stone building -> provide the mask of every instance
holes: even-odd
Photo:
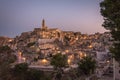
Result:
[[[51,39],[56,38],[60,40],[62,40],[63,34],[62,36],[62,31],[57,28],[48,28],[45,23],[45,20],[43,18],[42,23],[42,24],[41,28],[35,28],[33,32],[35,34],[41,39]]]

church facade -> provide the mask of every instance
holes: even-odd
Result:
[[[62,36],[62,31],[57,28],[48,28],[45,23],[45,20],[43,18],[42,22],[42,26],[39,28],[35,28],[33,32],[37,35],[38,35],[40,39],[51,39],[56,38],[61,39],[63,35]]]

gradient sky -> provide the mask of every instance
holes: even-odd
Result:
[[[0,0],[0,36],[5,36],[14,37],[21,34],[22,32],[31,31],[35,28],[40,27],[42,19],[44,18],[46,22],[46,25],[50,28],[59,28],[60,30],[73,31],[80,31],[81,33],[85,33],[89,34],[97,32],[103,32],[106,30],[101,26],[103,22],[103,18],[100,14],[100,10],[99,3],[103,0]]]

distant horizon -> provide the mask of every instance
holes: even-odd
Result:
[[[89,33],[83,33],[80,31],[67,30],[63,30],[56,27],[50,27],[45,23],[48,28],[48,29],[55,28],[56,28],[62,31],[69,31],[76,32],[80,32],[82,34],[89,34],[87,35],[98,33],[100,33],[109,32],[106,30],[102,32]],[[41,28],[42,26],[41,27],[42,24],[39,26],[37,26],[33,28],[33,29],[28,31],[24,31],[19,34],[13,36],[1,35],[0,36],[0,37],[4,36],[3,37],[15,38],[16,36],[20,36],[22,33],[32,31],[36,28]],[[40,21],[42,22],[42,20]],[[44,18],[43,17],[43,19],[44,19]]]
[[[56,28],[62,31],[69,31],[76,32],[80,32],[82,34],[88,34],[89,35],[97,33],[101,33],[101,34],[106,32],[110,32],[106,30],[107,31],[101,32],[89,33],[82,33],[81,31],[77,31],[67,30],[62,30],[56,27],[50,27],[46,25],[48,28],[48,29],[55,28]],[[22,33],[27,32],[31,32],[29,31],[23,31],[25,32],[21,32],[20,34],[10,37],[12,36],[2,35],[0,35],[0,37],[3,37],[14,38],[17,36],[20,36]],[[34,31],[35,28],[41,28],[43,26],[39,26],[34,28],[32,28],[34,29],[30,31]]]
[[[22,32],[26,32],[31,31],[35,28],[39,28],[41,26],[41,22],[43,18],[45,19],[46,23],[46,25],[50,28],[57,28],[63,31],[69,31],[80,32],[83,34],[93,34],[99,32],[99,33],[103,33],[106,31],[102,26],[103,22],[103,18],[100,13],[100,9],[99,4],[102,0],[91,0],[93,1],[87,0],[62,0],[58,1],[54,0],[19,0],[0,0],[0,36],[3,36],[14,37],[21,34]]]

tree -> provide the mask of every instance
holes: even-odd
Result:
[[[57,53],[55,56],[54,54],[51,60],[51,65],[53,65],[55,70],[56,72],[57,70],[57,73],[55,77],[59,80],[61,80],[63,71],[63,68],[65,68],[67,64],[67,56],[65,55],[60,54],[62,53]]]
[[[44,78],[44,72],[36,69],[29,69],[27,72],[27,80],[44,80],[45,76]]]
[[[9,47],[7,46],[3,46],[1,47],[0,48],[0,80],[2,79],[3,80],[8,80],[9,77],[10,79],[10,73],[11,65],[10,64],[14,62],[15,62],[16,58],[17,59],[15,55],[11,53],[14,51]]]
[[[113,56],[117,62],[118,61],[120,64],[120,0],[105,0],[100,3],[101,10],[101,14],[104,18],[104,21],[103,26],[108,30],[110,30],[110,32],[114,40],[114,42],[113,46],[110,50],[113,55]]]
[[[14,79],[12,80],[16,79],[14,80],[44,80],[45,79],[44,74],[44,72],[36,69],[33,69],[29,68],[27,63],[22,63],[15,65],[15,66],[12,71],[12,76]]]
[[[26,77],[28,68],[28,64],[26,63],[19,63],[21,64],[16,64],[14,68],[12,70],[12,74],[13,78],[17,79],[18,80],[26,80]]]
[[[23,73],[27,72],[28,68],[28,64],[26,63],[19,63],[21,64],[16,64],[14,68],[14,71],[15,75],[25,74]]]
[[[60,54],[62,53],[57,53],[55,56],[54,54],[51,60],[51,65],[53,65],[55,69],[57,68],[61,68],[66,67],[67,63],[67,56],[65,55]]]
[[[82,61],[81,59],[79,63],[78,61],[78,75],[84,74],[82,75],[87,75],[87,76],[93,73],[94,73],[96,66],[96,61],[91,58],[92,57],[86,56],[88,57],[83,57]]]
[[[0,49],[0,53],[11,51],[10,52],[12,51],[11,48],[6,45],[7,46],[1,46]]]

